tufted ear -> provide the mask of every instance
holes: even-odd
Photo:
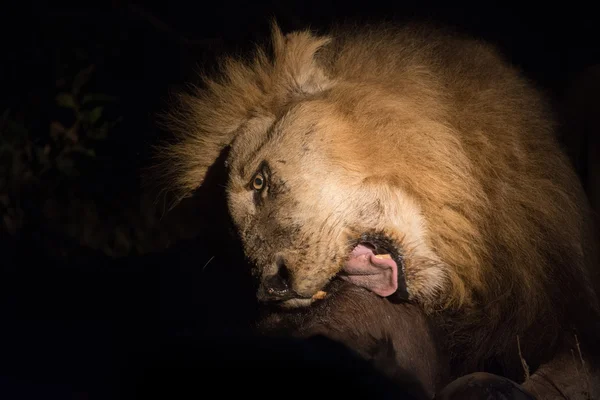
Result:
[[[272,38],[274,57],[274,72],[277,82],[283,86],[279,89],[285,94],[313,94],[327,89],[332,85],[332,81],[326,76],[321,66],[318,65],[315,55],[321,48],[330,42],[330,37],[316,37],[309,30],[292,32],[284,36],[275,22],[272,26]]]
[[[269,56],[264,48],[258,47],[251,61],[229,58],[222,59],[217,77],[203,76],[203,87],[194,87],[189,91],[175,94],[170,108],[159,117],[159,124],[168,131],[174,134],[174,138],[155,147],[155,162],[146,175],[146,182],[158,185],[160,192],[174,194],[174,204],[191,194],[204,180],[207,170],[215,161],[224,148],[228,146],[239,133],[241,125],[257,113],[272,114],[272,109],[280,107],[294,98],[311,94],[327,89],[332,84],[315,60],[315,53],[329,42],[328,38],[318,37],[306,30],[283,35],[275,21],[272,26],[271,51]]]

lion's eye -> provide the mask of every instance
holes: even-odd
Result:
[[[258,173],[253,179],[252,185],[253,189],[259,191],[263,189],[265,185],[265,180],[264,176],[260,173]]]

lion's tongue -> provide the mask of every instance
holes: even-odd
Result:
[[[340,276],[344,279],[354,284],[365,288],[381,296],[386,297],[394,293],[398,288],[398,268],[396,262],[389,258],[377,258],[371,249],[363,245],[359,244],[352,252],[349,259],[345,265],[343,272]]]

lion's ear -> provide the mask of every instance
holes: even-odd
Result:
[[[293,32],[284,36],[275,22],[272,23],[272,40],[274,56],[273,67],[273,75],[274,83],[279,85],[279,90],[294,95],[312,94],[326,90],[334,83],[327,77],[322,67],[318,63],[316,55],[332,40],[328,37],[316,36],[308,30]]]

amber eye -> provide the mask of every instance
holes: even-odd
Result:
[[[263,189],[265,185],[265,180],[264,176],[260,173],[258,173],[253,179],[252,185],[253,189],[259,191]]]

